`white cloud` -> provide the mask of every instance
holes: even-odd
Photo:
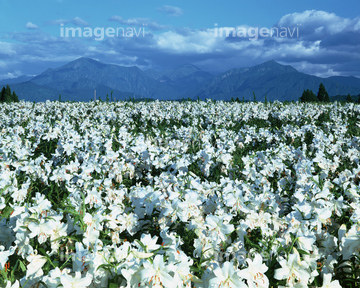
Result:
[[[111,21],[117,22],[123,25],[141,27],[147,27],[150,29],[158,31],[159,30],[164,30],[168,28],[169,28],[169,26],[163,25],[161,25],[154,21],[152,21],[147,18],[133,18],[125,19],[120,16],[115,15],[109,18],[110,22]]]
[[[157,47],[162,50],[166,50],[169,52],[178,54],[185,53],[211,53],[218,40],[215,36],[211,29],[204,31],[195,30],[190,33],[186,35],[182,35],[173,31],[165,32],[159,35],[154,35],[154,39],[155,39],[157,43]]]
[[[25,26],[25,28],[29,29],[30,30],[34,30],[39,28],[37,25],[31,22],[27,22]]]
[[[68,19],[59,19],[48,21],[45,23],[48,25],[52,25],[56,26],[62,24],[68,24],[70,23],[76,26],[81,26],[85,27],[86,26],[90,26],[90,24],[86,21],[79,17],[74,17],[76,18]]]
[[[165,5],[157,9],[158,12],[165,14],[169,16],[176,17],[181,16],[183,14],[183,10],[181,8],[173,6]]]
[[[138,37],[105,37],[103,41],[96,41],[91,38],[63,38],[44,33],[39,30],[6,34],[9,39],[16,40],[15,43],[0,42],[0,52],[2,60],[20,65],[20,61],[26,61],[27,69],[17,66],[15,68],[27,74],[34,74],[33,69],[35,62],[37,69],[51,67],[49,60],[54,62],[66,61],[61,59],[74,59],[82,56],[96,58],[105,62],[116,62],[129,66],[136,65],[147,68],[164,69],[187,63],[193,64],[205,70],[215,73],[225,71],[232,68],[251,66],[273,59],[282,63],[293,65],[302,72],[323,76],[335,74],[360,76],[360,18],[350,19],[340,17],[332,13],[312,10],[285,15],[276,23],[276,27],[299,27],[299,37],[260,37],[256,40],[251,41],[248,37],[215,37],[215,27],[200,29],[193,29],[186,27],[177,28],[165,26],[146,18],[131,18],[125,19],[120,16],[113,16],[109,20],[117,22],[126,27],[144,27],[146,32]],[[81,18],[77,17],[71,19],[55,19],[56,25],[74,23],[85,25]],[[0,68],[0,75],[16,69]],[[304,63],[299,66],[295,63]],[[244,25],[240,27],[251,28]]]
[[[21,71],[17,70],[13,72],[9,72],[5,74],[1,75],[0,76],[1,79],[7,79],[16,78],[24,74],[21,73]]]
[[[0,42],[0,55],[16,55],[16,53],[14,49],[15,44],[13,44],[5,42]]]
[[[307,72],[319,77],[324,77],[324,78],[333,76],[337,76],[342,75],[338,72],[334,70],[336,65],[322,64],[317,63],[315,64],[312,63],[307,61],[302,61],[300,62],[288,63],[298,70]]]
[[[89,26],[89,23],[79,17],[76,17],[71,20],[72,24],[80,26]]]
[[[356,18],[358,19],[355,19],[354,28],[355,31],[360,31],[360,18]]]
[[[311,10],[307,10],[303,12],[288,14],[284,16],[277,22],[277,26],[284,27],[296,27],[298,24],[303,35],[309,36],[313,36],[315,33],[319,37],[324,37],[345,31],[352,23],[352,19],[344,18],[340,17],[333,13],[329,13],[324,11]]]

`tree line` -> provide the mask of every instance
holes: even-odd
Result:
[[[304,91],[302,95],[299,99],[300,102],[330,102],[330,98],[327,91],[326,92],[325,86],[321,83],[319,86],[319,90],[316,96],[312,90],[308,90],[310,89],[304,90]],[[348,94],[346,98],[346,102],[354,102],[350,94]],[[360,98],[359,96],[358,102],[360,103]]]
[[[300,102],[323,102],[325,103],[330,102],[330,98],[326,90],[324,85],[320,82],[319,88],[317,96],[313,91],[308,89],[304,91],[299,99]],[[16,95],[15,91],[11,92],[9,85],[5,85],[2,89],[0,93],[0,103],[20,102],[17,95]],[[348,94],[345,101],[348,102],[354,102],[350,94]],[[232,96],[231,102],[241,102],[238,96],[235,100]],[[252,101],[256,102],[255,93],[253,91],[254,100]],[[110,100],[109,98],[107,94],[106,101],[109,102]],[[265,103],[267,103],[267,95],[265,95]],[[360,104],[360,94],[357,102]],[[59,95],[59,101],[61,101],[61,95]],[[242,102],[250,102],[244,100],[244,97]],[[112,91],[111,92],[111,102],[112,100]],[[101,100],[100,96],[98,100]]]
[[[12,93],[8,84],[6,87],[3,87],[0,93],[0,103],[6,103],[15,102],[19,102],[18,96],[16,94],[14,90]]]

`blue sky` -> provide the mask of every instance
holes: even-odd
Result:
[[[212,73],[220,73],[232,68],[252,66],[273,59],[283,64],[291,65],[302,72],[324,77],[339,75],[360,77],[360,4],[358,0],[275,1],[261,0],[248,1],[240,0],[211,1],[195,0],[170,1],[150,0],[125,1],[121,0],[87,1],[79,0],[0,0],[0,79],[17,77],[23,74],[36,76],[48,68],[55,68],[81,57],[89,57],[103,62],[127,66],[137,66],[142,70],[151,69],[162,70],[189,63]],[[283,32],[282,36],[269,34],[272,28]],[[227,28],[234,32],[226,35]],[[118,32],[124,31],[131,32],[123,35]],[[69,29],[67,35],[60,32]],[[78,29],[73,34],[71,29]]]

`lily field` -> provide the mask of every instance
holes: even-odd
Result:
[[[54,102],[37,103],[23,102],[0,105],[0,287],[171,287],[360,287],[360,105],[335,103],[321,105],[305,103],[237,103],[207,100],[194,102],[90,102],[86,103]]]

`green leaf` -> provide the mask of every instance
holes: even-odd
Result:
[[[0,272],[2,276],[5,280],[8,280],[7,274],[4,269],[0,271]]]
[[[33,222],[36,222],[38,224],[41,222],[37,219],[33,218],[27,218],[27,220],[29,220]]]
[[[3,191],[4,191],[8,188],[12,186],[12,185],[9,184],[7,185],[2,189],[1,188],[0,197],[2,195]],[[1,154],[2,154],[2,153],[1,152]]]
[[[19,262],[21,270],[24,272],[26,271],[26,267],[22,261]]]
[[[102,264],[98,266],[96,270],[102,269],[110,271],[112,267],[112,265],[110,264]]]
[[[8,206],[6,206],[3,210],[1,214],[2,217],[5,218],[9,218],[12,213],[14,210],[12,207]]]
[[[136,242],[143,248],[146,253],[147,251],[146,246],[139,240],[135,239]]]
[[[52,261],[51,260],[49,256],[43,248],[39,248],[38,250],[40,251],[47,260],[53,267],[53,268],[57,268],[56,267]]]
[[[297,249],[297,251],[298,251],[300,255],[305,254],[306,255],[310,255],[310,253],[308,253],[308,252],[301,249]]]

